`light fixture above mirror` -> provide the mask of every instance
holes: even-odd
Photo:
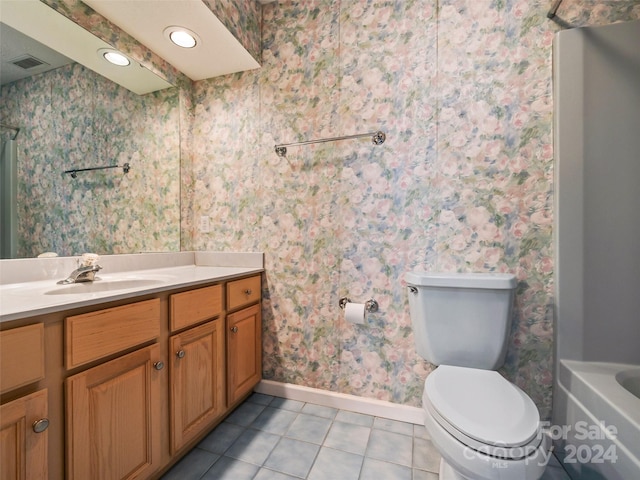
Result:
[[[28,0],[12,1],[0,0],[2,12],[2,23],[9,26],[36,41],[51,48],[72,60],[79,63],[135,93],[140,95],[171,87],[171,84],[146,68],[125,68],[117,67],[104,61],[104,57],[95,53],[101,49],[113,49],[111,45],[95,36],[46,4],[38,0]]]
[[[102,48],[97,51],[99,56],[111,64],[116,66],[125,67],[130,66],[131,62],[126,56],[114,49],[106,48]]]
[[[85,4],[129,34],[156,54],[161,57],[192,80],[196,81],[237,72],[259,68],[260,64],[256,60],[204,2],[199,0],[128,1],[116,0],[82,0]],[[177,48],[173,40],[167,41],[174,28],[184,32],[190,33],[195,41],[195,45]]]
[[[182,48],[193,48],[201,42],[199,36],[194,32],[186,28],[178,26],[170,26],[165,29],[164,32],[165,37],[175,45]]]

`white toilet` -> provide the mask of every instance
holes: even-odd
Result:
[[[423,358],[438,366],[426,379],[423,395],[423,407],[425,411],[425,426],[442,458],[440,466],[440,480],[458,479],[479,480],[537,480],[542,476],[549,458],[551,442],[548,436],[542,432],[538,411],[532,400],[517,386],[509,382],[496,371],[504,362],[511,321],[511,313],[516,282],[515,276],[507,274],[470,274],[409,272],[406,276],[410,310],[417,351]]]

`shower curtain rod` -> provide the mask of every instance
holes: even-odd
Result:
[[[385,133],[381,131],[353,135],[319,139],[293,143],[275,145],[275,152],[280,157],[285,157],[287,152],[287,147],[296,146],[301,146],[319,143],[323,143],[342,140],[362,138],[367,137],[371,137],[372,143],[375,145],[380,145],[384,143],[386,139]]]
[[[0,127],[3,128],[16,131],[15,132],[15,133],[11,140],[16,140],[17,137],[21,128],[17,127],[2,123],[0,123]]]

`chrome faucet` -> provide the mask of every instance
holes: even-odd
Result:
[[[72,272],[66,279],[58,281],[57,284],[70,284],[84,282],[90,282],[94,281],[95,273],[96,273],[103,268],[99,265],[95,264],[96,265],[81,266]]]

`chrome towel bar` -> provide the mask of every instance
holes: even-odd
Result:
[[[82,172],[108,169],[121,168],[125,174],[129,172],[131,167],[129,163],[125,163],[125,164],[121,166],[117,165],[104,166],[100,167],[94,167],[84,168],[72,169],[64,171],[65,174],[70,174],[73,179],[77,178],[77,173]]]
[[[285,157],[287,152],[287,147],[310,145],[310,144],[323,143],[351,139],[355,139],[367,137],[371,137],[372,143],[375,145],[380,145],[384,143],[386,139],[385,133],[381,131],[353,135],[336,137],[313,140],[293,143],[275,145],[275,152],[280,157]]]

